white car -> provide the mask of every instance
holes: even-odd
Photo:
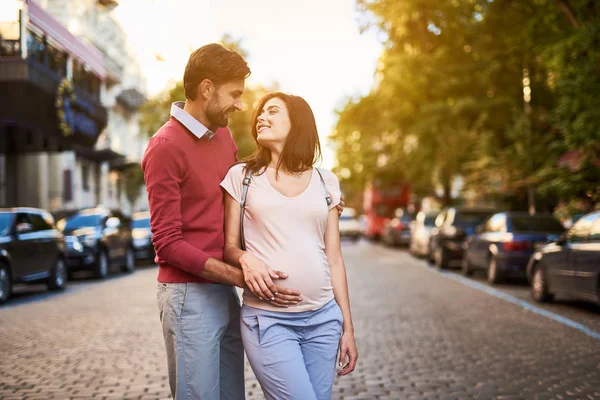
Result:
[[[339,219],[339,227],[340,237],[344,238],[345,237],[351,238],[354,241],[359,241],[361,234],[361,227],[359,222],[357,218],[357,214],[355,209],[351,208],[344,208],[343,212]]]

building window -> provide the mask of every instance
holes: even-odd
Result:
[[[44,62],[44,55],[46,46],[43,37],[31,31],[28,31],[27,40],[27,46],[28,58],[32,59],[36,61],[41,64],[45,63]]]
[[[100,79],[90,72],[86,70],[83,64],[78,60],[74,59],[73,64],[73,81],[76,86],[84,91],[94,98],[94,99],[99,101],[100,97],[100,88],[101,84]]]
[[[63,171],[63,201],[65,202],[69,202],[73,200],[72,185],[72,171],[69,169]]]
[[[48,66],[54,71],[61,77],[64,77],[66,74],[66,54],[53,46],[47,43],[48,59]]]
[[[89,168],[87,165],[83,165],[82,168],[82,188],[84,191],[88,191],[89,189]]]

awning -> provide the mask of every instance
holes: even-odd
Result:
[[[97,76],[103,80],[106,78],[106,70],[104,66],[104,60],[102,52],[96,48],[83,42],[68,31],[64,26],[32,0],[26,0],[29,22],[51,37],[67,51],[79,59],[94,72]]]
[[[117,101],[129,110],[133,111],[137,110],[144,104],[146,100],[145,96],[141,93],[135,88],[131,88],[122,91],[117,97]]]
[[[128,161],[126,158],[116,159],[111,161],[109,165],[110,169],[118,171],[122,171],[126,170],[130,168],[141,168],[140,163],[135,161],[129,160]]]
[[[104,149],[96,150],[90,149],[90,150],[82,148],[77,148],[75,151],[78,155],[89,160],[99,162],[116,160],[126,158],[123,154],[118,153],[111,149]]]

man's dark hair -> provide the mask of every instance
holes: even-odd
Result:
[[[216,43],[212,43],[201,47],[193,52],[190,56],[186,67],[183,80],[186,99],[195,100],[197,96],[198,85],[205,79],[211,80],[217,87],[224,83],[232,81],[245,79],[249,76],[251,72],[245,60],[236,52]]]

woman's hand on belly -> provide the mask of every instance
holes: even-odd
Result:
[[[245,282],[249,290],[260,299],[268,301],[274,306],[283,307],[296,304],[302,300],[298,291],[290,288],[286,288],[276,284],[273,280],[285,279],[288,275],[285,272],[272,270],[267,264],[252,254],[246,251],[240,258],[240,264],[242,268]]]

